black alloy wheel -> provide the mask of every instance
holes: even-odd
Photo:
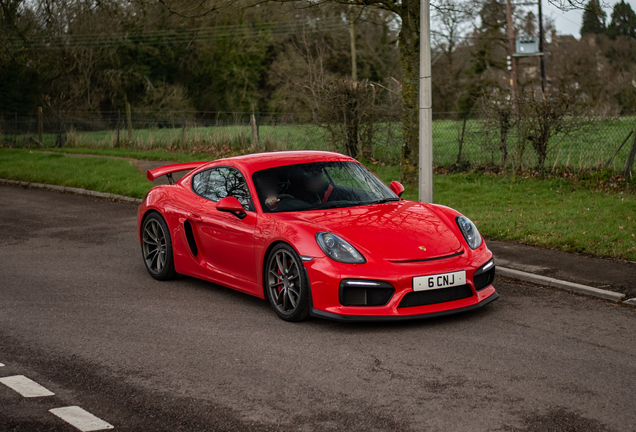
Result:
[[[284,320],[296,322],[304,320],[309,316],[310,308],[310,294],[301,259],[292,247],[286,244],[279,244],[269,253],[266,264],[266,272],[264,280],[266,295],[278,316]]]
[[[153,212],[147,216],[143,223],[141,235],[142,243],[142,252],[145,264],[148,271],[152,277],[158,280],[168,280],[174,278],[176,274],[174,267],[172,244],[167,224],[161,215]]]

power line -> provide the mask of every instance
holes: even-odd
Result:
[[[302,22],[296,21],[275,22],[256,24],[221,26],[212,28],[159,30],[134,34],[130,32],[123,33],[70,35],[53,36],[46,40],[33,40],[28,46],[34,49],[60,49],[74,47],[94,47],[117,46],[125,44],[162,45],[198,42],[261,38],[266,34],[273,36],[283,36],[291,34],[296,34],[302,31],[309,33],[326,32],[342,29],[346,29],[347,23],[340,17],[332,17]],[[22,44],[23,40],[17,37],[9,37],[7,41]]]

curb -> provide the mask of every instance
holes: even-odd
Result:
[[[534,283],[545,286],[562,289],[617,302],[622,302],[626,296],[622,294],[575,283],[560,280],[525,272],[497,266],[496,273],[502,276]],[[636,299],[631,299],[623,302],[632,305],[636,305]]]
[[[48,190],[64,193],[68,193],[102,199],[111,200],[128,203],[141,204],[143,200],[136,198],[113,194],[99,192],[77,188],[68,187],[20,181],[9,180],[0,178],[0,184],[4,184],[9,185]]]

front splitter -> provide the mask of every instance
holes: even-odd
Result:
[[[379,322],[402,321],[427,319],[467,312],[476,309],[480,308],[490,303],[499,298],[499,294],[495,292],[495,293],[484,300],[480,303],[462,308],[417,315],[399,316],[367,316],[345,315],[341,315],[323,311],[317,310],[312,307],[309,315],[316,317],[335,321],[346,322]]]

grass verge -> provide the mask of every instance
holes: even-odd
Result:
[[[70,157],[59,154],[50,154],[20,149],[0,149],[0,178],[38,183],[50,184],[87,189],[102,192],[140,198],[144,197],[152,185],[138,169],[130,161],[117,159]]]
[[[434,202],[455,208],[472,219],[486,238],[516,242],[603,257],[636,261],[636,196],[632,193],[587,189],[583,184],[564,179],[554,178],[546,180],[477,173],[434,175]],[[104,158],[75,158],[26,150],[0,149],[0,178],[61,185],[142,198],[152,185],[130,161]],[[143,157],[156,160],[189,161],[203,159],[195,155],[166,152],[134,152],[123,150],[100,151],[101,155],[125,157]],[[371,161],[362,161],[386,183],[399,178],[399,167],[382,165]],[[418,195],[417,186],[407,185],[403,198],[416,200]]]
[[[104,149],[84,147],[68,148],[49,148],[43,151],[61,154],[88,155],[129,158],[134,159],[143,159],[159,161],[190,162],[210,159],[210,155],[206,155],[199,153],[172,152],[165,150],[147,150],[117,149]],[[39,151],[33,150],[34,153]]]
[[[583,188],[569,181],[556,179],[547,180],[513,177],[502,177],[479,174],[460,174],[448,176],[434,176],[435,202],[450,206],[467,215],[474,221],[483,235],[488,238],[506,241],[512,241],[570,252],[582,253],[597,256],[636,261],[636,196],[632,194],[595,191]]]

